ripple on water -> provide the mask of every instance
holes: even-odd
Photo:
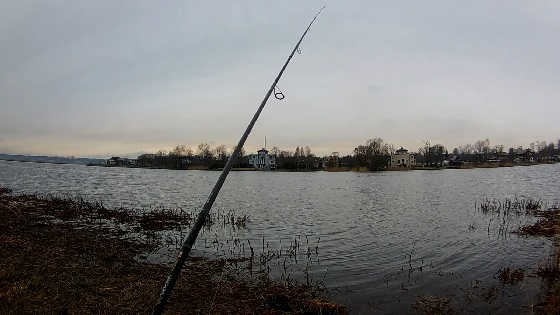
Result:
[[[539,166],[489,169],[368,173],[298,173],[232,172],[215,204],[216,209],[233,209],[250,215],[249,229],[235,232],[240,239],[260,240],[264,238],[272,244],[287,243],[297,237],[307,235],[314,245],[319,238],[320,265],[311,270],[313,274],[322,276],[327,269],[327,286],[346,292],[341,299],[357,310],[367,310],[366,305],[374,299],[384,299],[396,304],[395,292],[406,292],[410,296],[424,292],[449,293],[462,283],[468,285],[471,280],[490,279],[499,268],[510,265],[530,266],[547,254],[551,242],[527,238],[499,237],[487,231],[487,218],[473,210],[475,201],[483,198],[527,197],[548,200],[558,200],[560,164]],[[126,206],[138,208],[154,206],[179,207],[192,211],[200,208],[217,177],[218,172],[110,168],[12,162],[0,161],[0,185],[8,186],[17,192],[62,193],[79,194],[102,201],[109,206]],[[425,265],[410,278],[407,267]],[[442,281],[442,275],[453,275],[454,282]],[[213,235],[205,234],[201,237],[211,239]],[[260,242],[254,241],[254,246],[261,246]],[[468,225],[476,227],[469,231]]]

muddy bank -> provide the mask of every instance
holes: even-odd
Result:
[[[556,208],[552,208],[545,210],[535,210],[531,214],[540,219],[536,223],[529,225],[521,227],[516,233],[522,235],[533,236],[537,236],[552,237],[560,235],[560,209]]]
[[[0,269],[0,313],[148,313],[156,302],[160,288],[170,268],[166,265],[148,263],[141,259],[144,254],[156,250],[162,243],[134,236],[132,232],[149,234],[176,224],[189,224],[193,215],[167,210],[141,215],[125,209],[110,210],[98,203],[52,197],[25,195],[12,195],[9,189],[0,188],[0,248],[3,257]],[[183,270],[167,309],[168,313],[316,313],[329,314],[346,313],[345,308],[329,302],[324,291],[319,288],[299,284],[287,285],[273,281],[264,273],[251,277],[239,272],[239,261],[190,258]],[[229,218],[231,224],[244,224],[242,219]]]
[[[516,232],[521,235],[525,235],[529,237],[545,237],[553,239],[554,248],[547,261],[539,264],[536,274],[543,282],[543,292],[539,302],[533,308],[533,312],[537,314],[560,314],[560,209],[557,204],[556,206],[545,210],[533,210],[531,214],[540,219],[536,223],[522,227]]]

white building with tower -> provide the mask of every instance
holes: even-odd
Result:
[[[248,156],[249,164],[257,170],[272,170],[276,169],[276,158],[274,155],[270,155],[268,151],[264,148],[260,149],[262,150],[257,151],[257,154],[252,154]]]
[[[409,151],[401,147],[399,150],[398,150],[393,154],[391,154],[391,158],[390,165],[392,167],[407,167],[409,168],[415,166],[416,164],[415,156],[407,152]]]
[[[261,150],[257,151],[257,154],[252,154],[248,156],[248,161],[251,166],[257,170],[275,170],[277,166],[276,160],[276,156],[269,154],[269,150],[266,150],[267,141],[265,135],[264,140],[264,146]]]

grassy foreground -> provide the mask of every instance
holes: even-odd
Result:
[[[160,289],[170,267],[165,265],[144,262],[138,259],[142,254],[156,249],[158,242],[149,242],[133,236],[130,231],[150,233],[167,228],[172,224],[187,224],[193,218],[168,211],[162,211],[149,215],[137,215],[123,209],[109,210],[101,205],[78,200],[28,195],[13,195],[9,189],[0,188],[0,249],[2,253],[2,263],[0,267],[0,314],[39,313],[112,313],[149,313],[156,302]],[[167,313],[221,313],[276,314],[287,313],[330,314],[346,313],[346,309],[342,306],[328,302],[321,290],[303,285],[287,285],[272,281],[265,275],[254,278],[241,277],[229,270],[230,261],[190,258],[184,268],[167,308]]]

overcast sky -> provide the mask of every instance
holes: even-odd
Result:
[[[83,156],[112,155],[168,149],[177,143],[194,146],[202,141],[234,146],[291,49],[323,1],[5,1],[0,2],[0,153],[50,154]],[[287,149],[309,145],[315,153],[348,152],[368,138],[379,137],[393,144],[416,150],[425,139],[452,147],[489,137],[492,144],[525,145],[535,140],[557,140],[560,136],[560,39],[560,1],[490,1],[369,1],[327,1],[327,7],[302,44],[302,55],[296,55],[279,84],[286,97],[282,102],[271,98],[246,145],[248,152],[261,146],[266,135],[269,145]]]

